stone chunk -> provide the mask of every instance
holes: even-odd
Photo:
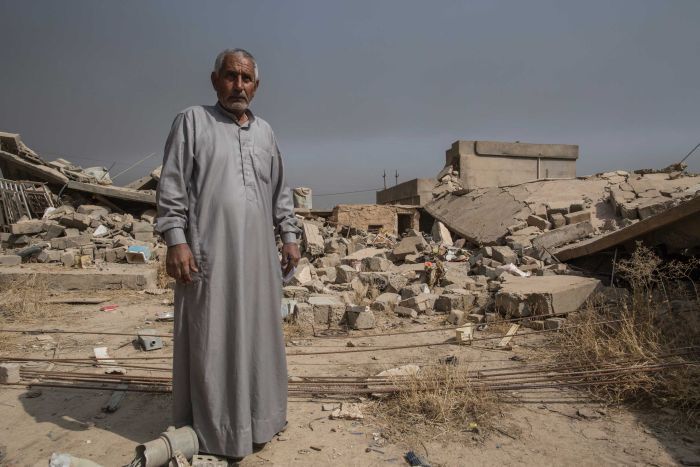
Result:
[[[453,242],[452,237],[449,231],[445,225],[441,222],[436,220],[433,225],[432,230],[432,238],[436,243],[448,246],[453,246]]]
[[[492,246],[493,254],[493,259],[501,263],[506,264],[511,263],[516,264],[518,259],[518,255],[510,248],[507,246]]]
[[[456,309],[464,310],[466,307],[468,302],[473,302],[473,298],[471,295],[467,295],[454,293],[440,295],[436,300],[434,306],[436,311],[444,312],[446,313]]]
[[[549,215],[549,219],[551,223],[552,228],[556,229],[566,225],[566,219],[563,214],[556,212]]]
[[[308,300],[309,304],[313,307],[314,321],[317,324],[324,325],[339,324],[342,320],[345,314],[346,305],[335,296],[331,295],[311,295]]]
[[[358,271],[352,267],[347,265],[341,265],[336,267],[336,283],[341,284],[346,283],[350,283],[354,278],[358,277]]]
[[[534,215],[529,215],[527,219],[527,223],[529,226],[533,226],[538,228],[542,230],[546,230],[550,228],[550,223],[545,219],[541,217]]]
[[[553,317],[544,320],[544,328],[547,330],[556,330],[560,329],[564,326],[566,322],[566,318],[557,317]]]
[[[418,253],[419,246],[421,249],[427,244],[421,234],[417,236],[409,236],[405,237],[397,244],[392,253],[394,257],[398,260],[403,260],[407,255],[414,254]]]
[[[366,258],[362,260],[363,270],[371,272],[384,272],[390,270],[393,265],[393,263],[387,259],[382,257],[375,256],[373,257]]]
[[[132,233],[137,233],[141,232],[151,234],[153,234],[154,228],[152,224],[148,222],[142,221],[134,221],[132,224]]]
[[[575,241],[582,239],[593,233],[593,228],[591,222],[588,221],[575,224],[572,224],[544,233],[532,241],[533,247],[536,249],[551,249]]]
[[[400,306],[413,309],[420,313],[424,313],[429,315],[433,315],[433,309],[437,296],[432,294],[420,294],[420,295],[403,300],[399,304]]]
[[[447,321],[451,324],[456,325],[460,325],[465,323],[466,322],[466,318],[465,317],[466,313],[462,310],[451,310],[447,319]]]
[[[384,293],[378,296],[377,296],[371,306],[371,310],[382,311],[393,311],[396,307],[400,300],[400,295],[393,293]]]
[[[0,384],[16,384],[20,382],[20,363],[0,363]]]
[[[44,222],[41,220],[26,220],[10,225],[10,233],[14,235],[30,235],[42,232],[44,229]]]
[[[86,229],[91,226],[92,219],[88,216],[84,214],[76,213],[70,213],[64,215],[59,219],[59,223],[67,227],[71,228],[75,228],[81,231]]]
[[[400,290],[400,294],[403,301],[404,300],[417,296],[421,294],[429,293],[429,289],[427,284],[422,283],[418,284],[414,284],[405,287]]]
[[[340,255],[337,253],[331,253],[320,257],[315,260],[313,264],[316,268],[324,268],[335,267],[340,265]]]
[[[525,278],[509,276],[495,296],[495,309],[505,316],[522,317],[555,314],[564,314],[575,311],[601,286],[600,280],[584,277],[565,275],[556,275],[552,276],[538,276]]]
[[[309,292],[307,288],[300,286],[284,286],[283,289],[283,297],[295,300],[298,302],[307,302],[309,298]]]
[[[348,306],[346,309],[346,321],[349,327],[356,330],[365,329],[371,329],[375,327],[375,318],[373,312],[366,306]]]
[[[645,219],[653,216],[665,211],[674,205],[674,200],[664,197],[661,196],[639,201],[637,208],[638,215],[640,219]]]
[[[93,218],[99,219],[102,215],[107,216],[109,213],[109,209],[105,207],[96,205],[80,205],[77,210],[78,213],[87,215]]]
[[[46,232],[43,237],[44,240],[50,240],[58,237],[64,234],[65,230],[65,227],[58,224],[49,224],[44,226],[44,229]]]
[[[417,311],[410,308],[407,308],[399,305],[395,307],[395,312],[398,316],[402,317],[415,318],[419,315]]]
[[[591,220],[591,211],[587,210],[572,212],[568,214],[564,215],[567,224],[574,224],[582,222]]]
[[[0,265],[5,266],[11,266],[18,265],[22,263],[22,257],[21,257],[17,255],[1,255],[0,258]]]
[[[309,222],[302,222],[302,230],[303,234],[302,236],[306,252],[314,256],[318,256],[323,254],[325,250],[324,240],[316,224]]]
[[[387,277],[387,285],[385,289],[386,292],[398,293],[404,287],[405,287],[409,280],[406,276],[402,274],[395,273],[391,274]]]

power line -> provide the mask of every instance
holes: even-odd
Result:
[[[361,190],[342,192],[335,193],[313,194],[313,197],[334,196],[335,195],[350,194],[357,193],[372,192],[381,191],[381,187],[380,189],[371,189]]]

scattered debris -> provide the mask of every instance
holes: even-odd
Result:
[[[360,404],[352,403],[342,403],[340,408],[333,410],[330,416],[331,419],[360,420],[364,419]]]

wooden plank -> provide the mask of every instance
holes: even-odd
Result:
[[[627,227],[593,239],[575,244],[570,246],[566,246],[554,251],[554,255],[561,261],[565,261],[599,252],[629,241],[658,229],[664,227],[688,217],[696,215],[700,212],[700,197],[696,197],[689,201],[685,202],[656,215],[640,221]]]
[[[97,185],[74,181],[70,181],[66,184],[68,189],[102,195],[109,198],[115,198],[128,201],[138,202],[155,206],[156,202],[156,196],[155,192],[143,192],[121,187]]]
[[[521,325],[519,324],[512,324],[510,328],[505,335],[497,345],[497,348],[503,350],[511,350],[510,342],[515,335],[519,329]]]
[[[124,188],[134,189],[136,190],[143,189],[143,187],[150,183],[154,181],[154,179],[149,175],[147,175],[131,182],[125,185],[124,184]]]

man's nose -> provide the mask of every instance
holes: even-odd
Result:
[[[241,76],[237,76],[234,80],[234,88],[237,90],[243,90],[243,80]]]

